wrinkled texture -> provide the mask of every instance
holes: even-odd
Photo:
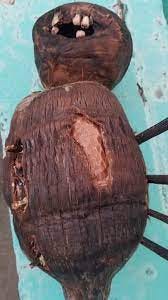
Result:
[[[13,145],[19,138],[23,145],[23,171],[28,193],[28,207],[21,217],[16,210],[12,210],[14,217],[14,225],[22,248],[31,260],[33,265],[37,265],[52,276],[61,282],[65,289],[67,294],[71,295],[71,289],[76,291],[79,299],[88,286],[88,299],[97,299],[99,294],[103,300],[108,296],[111,279],[115,274],[125,263],[135,250],[142,237],[147,218],[147,186],[143,159],[131,128],[121,107],[115,97],[105,88],[96,83],[88,82],[81,82],[57,88],[28,97],[18,106],[12,119],[10,132],[5,146]],[[83,150],[74,138],[76,120],[81,117],[97,127],[92,135],[100,135],[101,146],[98,151],[104,147],[102,154],[106,159],[106,165],[109,179],[104,186],[97,186],[93,177],[88,152]],[[4,163],[5,198],[12,209],[12,196],[10,175],[12,162],[16,157],[17,153],[7,153]]]

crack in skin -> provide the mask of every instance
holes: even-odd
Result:
[[[16,212],[20,214],[24,214],[28,206],[28,194],[25,180],[23,172],[22,161],[22,153],[19,153],[13,163],[11,171],[12,189],[12,197],[13,199],[11,208],[16,211]]]
[[[36,237],[35,235],[31,235],[30,242],[29,241],[29,246],[31,249],[32,256],[34,257],[33,260],[33,261],[30,265],[31,268],[33,268],[37,266],[44,268],[47,271],[49,271],[49,269],[47,265],[43,255],[41,253],[37,244]]]
[[[15,157],[11,165],[11,180],[12,200],[11,209],[17,213],[20,218],[25,213],[28,206],[28,193],[26,185],[26,180],[24,176],[23,164],[22,160],[23,156],[23,147],[22,143],[20,139],[17,139],[15,143],[11,145],[6,146],[6,152],[14,153]]]
[[[16,213],[20,220],[20,218],[22,218],[26,211],[28,206],[28,192],[26,184],[26,179],[24,175],[23,164],[23,145],[21,141],[21,139],[17,139],[15,143],[11,145],[8,145],[5,150],[8,152],[15,154],[15,157],[12,163],[11,168],[11,178],[12,196],[12,200],[11,209]],[[30,266],[32,268],[36,266],[41,267],[47,271],[49,271],[49,269],[45,261],[44,257],[41,253],[37,244],[36,237],[35,235],[31,235],[31,237],[29,243],[29,248],[31,249],[31,253],[33,258],[33,260]]]

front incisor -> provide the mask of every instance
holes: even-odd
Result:
[[[76,14],[72,20],[74,26],[79,26],[81,22],[81,18],[80,14]]]
[[[78,30],[76,33],[76,38],[86,37],[85,36],[85,32],[82,30]]]
[[[51,30],[51,32],[54,36],[55,35],[59,32],[59,28],[55,26],[53,26]]]
[[[84,16],[81,22],[81,27],[86,29],[89,28],[90,24],[90,21],[88,16]]]
[[[59,15],[58,14],[54,14],[54,17],[53,17],[51,26],[53,27],[54,26],[59,22]]]

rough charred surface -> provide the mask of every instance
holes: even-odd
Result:
[[[66,299],[107,299],[112,278],[134,252],[142,237],[146,223],[147,213],[147,184],[143,159],[136,140],[121,106],[113,94],[104,87],[96,83],[90,82],[79,82],[60,87],[28,97],[16,109],[11,124],[10,132],[6,142],[6,146],[8,151],[4,160],[4,189],[6,200],[12,211],[14,218],[14,225],[22,248],[30,259],[33,265],[36,265],[62,283]],[[13,172],[14,167],[18,173],[18,160],[21,156],[21,171],[20,175],[22,182],[22,193],[20,197],[16,187],[13,183],[16,176]],[[11,148],[16,151],[8,152]],[[27,201],[22,201],[26,197]]]
[[[73,82],[88,80],[98,82],[110,88],[114,87],[123,77],[129,65],[132,54],[132,41],[131,36],[124,22],[114,13],[109,10],[98,5],[86,3],[77,2],[58,7],[48,12],[39,18],[36,22],[33,29],[33,35],[35,58],[36,65],[43,85],[47,88]]]

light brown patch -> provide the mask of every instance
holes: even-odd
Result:
[[[83,116],[79,116],[76,120],[73,127],[73,131],[72,135],[75,140],[80,146],[85,154],[88,161],[89,166],[94,185],[98,187],[104,187],[110,184],[111,180],[110,171],[110,161],[106,151],[105,140],[102,129],[93,121]]]

